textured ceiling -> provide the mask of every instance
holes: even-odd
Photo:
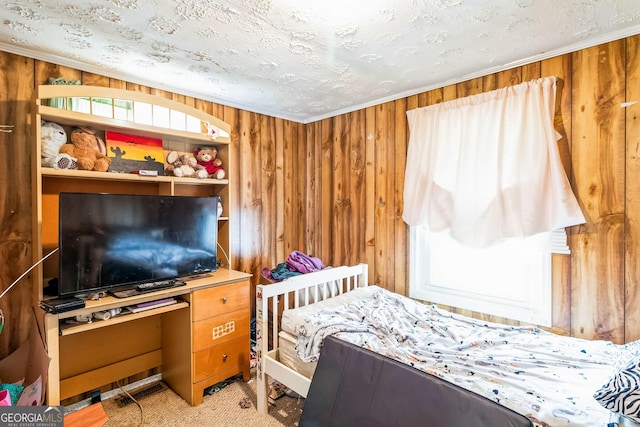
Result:
[[[305,123],[548,57],[640,33],[640,0],[117,0],[5,0],[1,5],[0,50],[19,54],[252,111]]]

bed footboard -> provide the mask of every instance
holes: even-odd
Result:
[[[320,271],[299,275],[274,284],[258,285],[256,291],[256,342],[258,363],[257,368],[257,408],[260,413],[267,413],[269,385],[268,378],[272,378],[285,385],[300,395],[306,397],[312,379],[307,378],[279,362],[278,351],[278,334],[280,330],[280,320],[279,315],[283,310],[296,308],[333,297],[368,285],[367,264],[359,264],[354,266],[343,266],[325,269]]]
[[[487,427],[501,426],[508,427],[532,427],[532,423],[528,418],[490,400],[437,377],[404,364],[334,337],[330,336],[325,339],[316,370],[317,374],[312,382],[300,421],[299,426],[323,426],[328,427],[369,425],[382,426],[390,425],[454,427],[464,426]]]

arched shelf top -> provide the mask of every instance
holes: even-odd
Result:
[[[46,120],[55,121],[61,124],[76,125],[87,123],[105,128],[126,130],[136,134],[159,133],[178,139],[193,140],[210,144],[215,143],[230,144],[230,125],[220,119],[188,105],[158,96],[129,90],[83,85],[39,85],[35,102],[41,117]]]

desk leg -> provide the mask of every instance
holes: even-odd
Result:
[[[45,322],[47,353],[50,359],[48,374],[48,378],[46,386],[46,404],[50,406],[56,406],[60,405],[60,391],[59,336],[59,320],[57,315],[49,314],[45,314]]]

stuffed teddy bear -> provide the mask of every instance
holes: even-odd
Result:
[[[165,168],[165,175],[172,175],[178,177],[194,177],[203,179],[208,177],[208,173],[204,167],[197,164],[197,162],[195,158],[188,154],[180,154],[176,151],[170,151],[166,157],[167,165]]]
[[[77,169],[77,164],[76,159],[67,154],[61,154],[59,150],[63,145],[67,143],[67,134],[63,127],[53,122],[47,122],[43,120],[41,123],[41,166],[59,169]]]
[[[203,148],[199,147],[194,151],[194,155],[197,161],[197,163],[205,168],[209,176],[213,178],[220,179],[224,179],[225,175],[225,172],[222,166],[222,161],[217,158],[217,149],[213,147],[211,148]]]
[[[106,146],[103,140],[91,129],[82,127],[72,130],[70,137],[70,143],[64,144],[60,149],[60,153],[67,154],[77,159],[78,169],[96,171],[107,172],[112,160],[107,155]]]

